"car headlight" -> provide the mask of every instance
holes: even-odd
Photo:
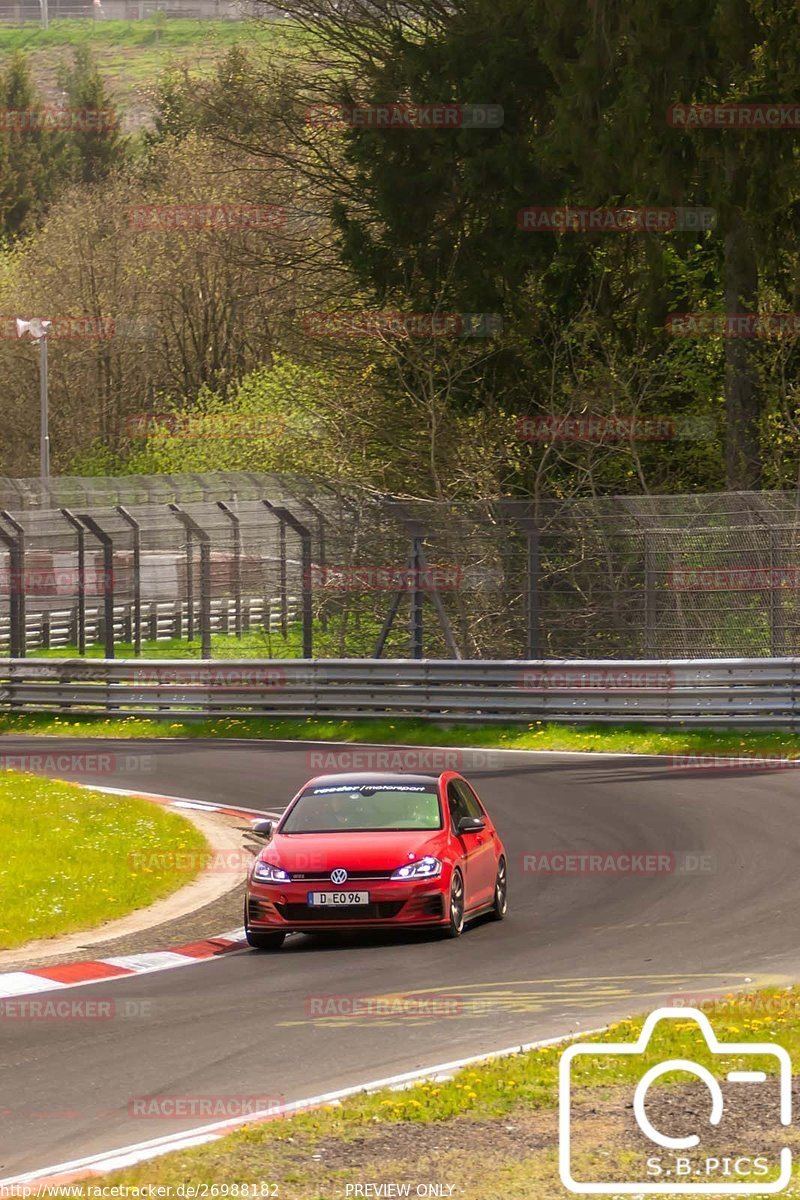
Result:
[[[288,872],[272,864],[259,859],[256,862],[253,871],[253,879],[262,882],[266,882],[285,883],[291,881],[291,874]]]
[[[417,861],[409,863],[395,870],[392,875],[391,879],[409,879],[432,878],[439,876],[442,870],[442,861],[429,855]]]

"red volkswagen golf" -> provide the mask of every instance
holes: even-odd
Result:
[[[507,864],[505,850],[489,816],[471,786],[457,773],[448,771],[438,775],[377,774],[328,775],[313,779],[297,794],[275,826],[269,821],[257,822],[254,829],[270,838],[255,860],[248,880],[245,904],[245,926],[248,943],[259,949],[279,949],[287,932],[389,928],[440,928],[447,937],[458,937],[469,919],[486,913],[501,921],[507,912]]]

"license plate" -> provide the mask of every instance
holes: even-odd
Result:
[[[308,906],[331,907],[369,905],[369,893],[361,891],[338,891],[336,892],[308,892]]]

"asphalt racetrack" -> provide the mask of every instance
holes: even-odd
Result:
[[[690,999],[752,983],[782,982],[800,975],[795,937],[800,899],[800,777],[791,770],[677,770],[664,758],[502,753],[491,770],[467,771],[496,821],[509,854],[510,914],[504,923],[479,922],[454,942],[419,934],[326,941],[294,936],[277,955],[244,949],[203,964],[84,987],[62,995],[144,1001],[138,1015],[103,1021],[0,1020],[0,1179],[201,1125],[204,1119],[151,1119],[137,1115],[137,1097],[271,1097],[291,1101],[421,1067],[562,1033],[595,1027],[680,995]],[[103,750],[155,755],[155,770],[146,776],[113,771],[104,782],[116,786],[270,810],[280,809],[310,774],[308,744],[190,741],[101,743]],[[689,850],[705,856],[697,873],[617,874],[545,874],[523,870],[523,855],[626,851],[664,855]],[[453,997],[452,1016],[316,1016],[312,1000],[321,997],[409,993]],[[46,749],[45,739],[3,738],[5,754]],[[42,871],[59,849],[41,829]],[[51,747],[98,749],[98,743],[57,740]]]

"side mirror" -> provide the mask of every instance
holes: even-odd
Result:
[[[271,838],[275,827],[275,822],[271,819],[252,821],[251,832],[257,836],[262,836],[267,839]]]
[[[486,825],[485,819],[481,817],[475,817],[465,816],[459,819],[457,827],[457,834],[474,833],[479,832],[485,829]]]

